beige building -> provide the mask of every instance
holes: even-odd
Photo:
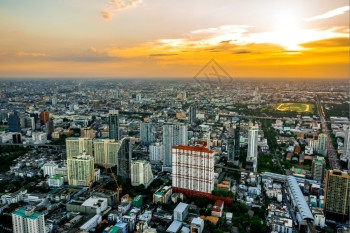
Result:
[[[324,208],[327,218],[330,216],[342,216],[344,221],[349,215],[349,196],[350,176],[346,173],[339,170],[328,170],[326,174],[325,183],[325,195]]]
[[[83,155],[71,157],[67,159],[67,161],[68,181],[69,185],[84,185],[84,186],[88,185],[92,182],[93,182],[95,178],[94,159],[93,157],[84,153]]]
[[[92,147],[92,139],[88,138],[79,138],[74,137],[70,138],[67,138],[66,141],[66,149],[67,159],[74,156],[78,156],[84,153],[82,152],[84,152],[87,154],[92,155],[93,152]]]
[[[121,144],[121,141],[116,140],[112,139],[98,139],[94,140],[94,151],[95,163],[98,164],[102,165],[107,164],[113,166],[117,165],[118,161],[118,152],[120,148]]]

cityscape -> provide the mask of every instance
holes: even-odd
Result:
[[[252,0],[259,10],[251,9],[248,3],[237,0],[214,3],[210,0],[168,3],[158,0],[119,0],[95,2],[71,1],[52,2],[16,0],[2,4],[0,30],[3,35],[0,46],[0,232],[9,233],[257,233],[350,233],[350,134],[349,1],[265,1]],[[245,15],[249,9],[253,15]]]

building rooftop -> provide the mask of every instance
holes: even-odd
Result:
[[[34,220],[41,216],[41,215],[43,215],[38,212],[32,212],[29,216],[27,210],[25,208],[21,208],[19,209],[18,209],[11,214],[14,214],[20,216],[24,218],[29,218]],[[27,211],[27,215],[26,213]]]
[[[187,207],[188,209],[188,204],[180,202],[176,207],[174,210],[174,212],[182,212],[186,210]]]
[[[295,177],[291,176],[287,176],[288,185],[289,185],[291,193],[291,197],[294,204],[295,205],[297,205],[299,212],[300,213],[303,220],[310,219],[314,219],[309,207],[305,200],[304,195],[303,195]]]

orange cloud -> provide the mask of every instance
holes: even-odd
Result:
[[[29,53],[22,51],[20,51],[16,53],[17,56],[22,57],[26,56],[39,57],[44,57],[47,55],[44,53]]]

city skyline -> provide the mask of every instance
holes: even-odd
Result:
[[[223,1],[219,3],[212,1],[180,1],[170,4],[164,1],[134,0],[123,0],[88,2],[82,0],[53,2],[39,1],[29,2],[14,0],[2,4],[0,27],[2,38],[0,45],[0,78],[116,78],[176,78],[193,77],[211,58],[215,59],[234,78],[323,78],[336,79],[349,77],[349,5],[348,1],[263,1],[253,1],[249,4],[241,1]]]

